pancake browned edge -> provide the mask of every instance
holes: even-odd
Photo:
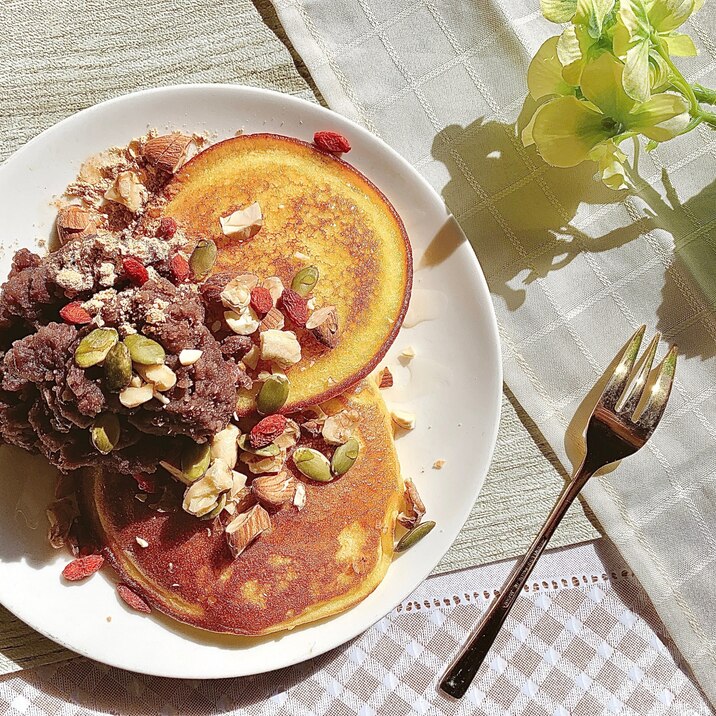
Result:
[[[189,239],[212,238],[220,249],[214,271],[235,273],[245,270],[263,277],[278,275],[287,287],[296,273],[307,265],[316,265],[322,274],[313,292],[316,305],[337,307],[339,343],[330,351],[298,328],[304,359],[288,373],[291,383],[289,397],[281,412],[288,414],[340,394],[371,373],[397,336],[409,304],[413,272],[411,247],[403,222],[382,192],[351,165],[300,140],[272,134],[250,134],[222,141],[201,152],[180,169],[165,190],[168,200],[163,212],[177,222]],[[263,215],[262,229],[250,239],[242,241],[222,234],[220,218],[258,201]],[[237,413],[248,416],[255,407],[254,391],[240,390]]]
[[[404,487],[394,446],[390,416],[375,384],[367,379],[354,391],[329,401],[322,406],[329,415],[348,408],[359,412],[356,436],[362,446],[356,463],[345,475],[325,484],[304,479],[289,460],[285,468],[306,484],[306,505],[300,512],[291,504],[272,515],[272,531],[263,534],[233,561],[221,530],[182,511],[160,514],[135,498],[136,486],[128,476],[95,474],[84,482],[83,511],[91,518],[107,559],[127,583],[157,609],[178,620],[211,631],[250,635],[259,635],[291,628],[345,611],[373,591],[385,575],[394,553],[394,530],[397,513],[402,509]],[[326,443],[301,439],[301,443],[326,450]],[[135,537],[145,539],[149,546],[141,548]]]

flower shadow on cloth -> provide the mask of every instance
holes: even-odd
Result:
[[[441,194],[475,250],[484,270],[493,296],[502,299],[509,312],[521,309],[533,283],[569,266],[580,256],[614,251],[657,230],[674,238],[660,234],[660,243],[674,243],[666,250],[662,295],[653,297],[659,325],[666,340],[678,342],[682,355],[708,357],[716,353],[714,343],[699,340],[698,332],[683,332],[675,313],[683,299],[684,278],[692,288],[703,311],[712,311],[716,301],[716,258],[713,247],[716,230],[716,181],[686,201],[681,203],[664,169],[660,179],[661,191],[635,176],[635,189],[616,191],[607,188],[597,179],[597,164],[588,161],[570,169],[547,166],[533,147],[524,148],[518,136],[535,107],[529,97],[515,125],[479,118],[466,127],[451,124],[435,136],[431,155],[446,166],[451,175]],[[688,320],[698,321],[698,309]],[[610,261],[621,260],[617,252]],[[630,261],[625,250],[623,261]]]

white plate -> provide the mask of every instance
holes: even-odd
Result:
[[[74,177],[84,157],[111,146],[123,144],[151,128],[211,132],[217,139],[232,136],[237,130],[281,133],[310,141],[315,130],[334,129],[349,137],[354,149],[346,157],[388,196],[405,222],[415,255],[414,306],[424,320],[413,328],[404,328],[384,362],[395,369],[396,384],[385,397],[417,413],[417,428],[397,441],[403,473],[414,478],[436,527],[426,539],[394,560],[383,583],[363,602],[341,615],[285,634],[256,640],[208,634],[157,616],[145,617],[126,609],[117,599],[110,575],[97,575],[81,585],[64,585],[59,574],[68,556],[53,551],[46,543],[44,510],[51,492],[50,472],[41,459],[4,446],[0,455],[0,602],[27,624],[66,647],[107,664],[147,674],[191,678],[231,677],[258,673],[298,663],[345,643],[379,620],[413,591],[451,546],[480,491],[491,457],[498,429],[502,374],[495,316],[484,277],[468,242],[436,193],[405,160],[365,129],[330,111],[297,98],[265,90],[227,85],[188,85],[141,92],[98,105],[69,118],[38,136],[0,167],[0,190],[3,239],[0,273],[6,276],[15,248],[35,247],[49,236],[56,211],[50,203]],[[410,344],[417,355],[406,367],[399,362],[398,353]],[[431,469],[438,458],[446,461],[442,471]]]

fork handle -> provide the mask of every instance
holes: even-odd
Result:
[[[594,472],[583,465],[564,489],[541,530],[526,553],[511,573],[500,594],[494,601],[440,682],[440,689],[451,697],[460,698],[464,695],[494,642],[500,629],[504,623],[534,567],[564,515],[589,478]]]

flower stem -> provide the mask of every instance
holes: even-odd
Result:
[[[668,67],[672,74],[671,82],[683,94],[689,103],[692,116],[699,116],[701,111],[698,100],[692,87],[685,79],[672,60],[667,49],[658,35],[652,33],[652,41],[657,51]]]
[[[716,90],[705,87],[697,83],[691,85],[698,102],[711,105],[716,105]]]

